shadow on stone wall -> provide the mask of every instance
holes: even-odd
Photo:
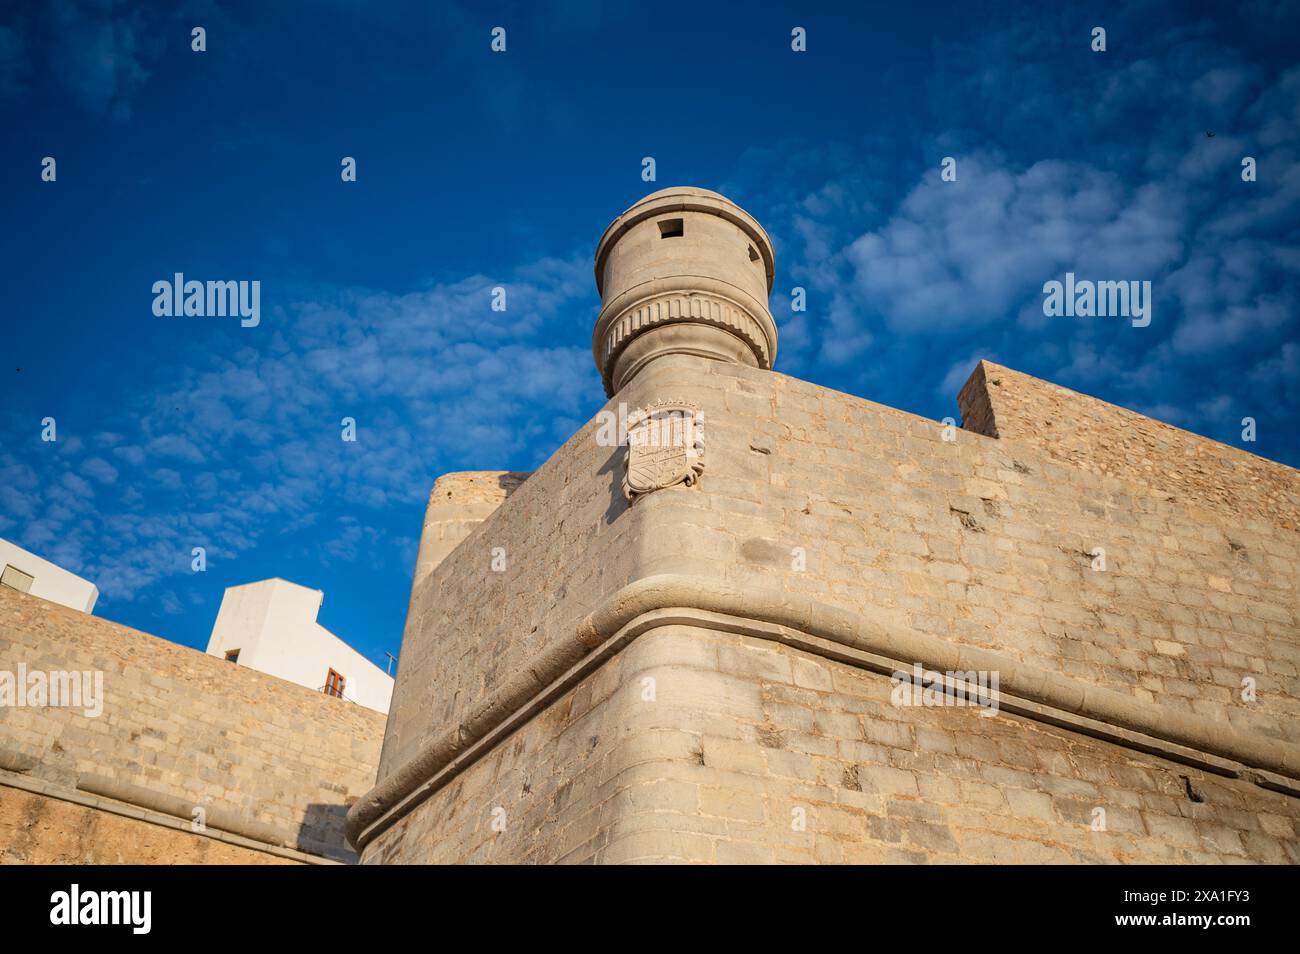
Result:
[[[621,447],[615,447],[599,470],[597,474],[609,477],[610,504],[605,514],[606,525],[612,525],[621,514],[629,509],[629,504],[622,490],[623,466],[623,455]]]
[[[307,806],[297,834],[297,848],[302,851],[355,865],[359,859],[357,853],[346,843],[345,824],[348,806],[335,804],[313,803]]]

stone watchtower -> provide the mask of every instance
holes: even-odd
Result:
[[[622,390],[649,362],[668,354],[686,354],[770,370],[776,358],[777,330],[767,305],[774,273],[773,243],[754,217],[718,193],[696,188],[675,187],[656,192],[635,203],[606,229],[595,252],[595,279],[603,304],[593,332],[593,352],[608,396]]]
[[[767,303],[773,280],[773,245],[755,218],[713,191],[678,187],[650,194],[618,217],[599,240],[594,271],[602,300],[592,347],[609,402],[531,475],[476,473],[441,478],[431,496],[376,785],[348,812],[348,834],[366,862],[1139,862],[1300,861],[1300,634],[1300,476],[1296,471],[984,361],[959,395],[965,430],[772,372],[778,336]],[[707,425],[708,440],[642,441],[663,420]],[[610,440],[608,420],[628,408],[626,439]],[[1239,690],[1248,677],[1261,687],[1249,700]],[[1170,467],[1152,470],[1153,447]]]

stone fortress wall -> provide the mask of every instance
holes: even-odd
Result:
[[[1300,530],[1300,501],[1293,469],[1122,408],[983,360],[957,397],[966,429],[1035,446],[1053,459],[1100,476],[1115,477],[1144,487],[1151,495],[1232,516],[1241,516],[1286,530]]]
[[[437,479],[430,493],[423,524],[415,574],[416,584],[428,574],[480,523],[495,510],[527,477],[528,473],[500,471],[471,471],[445,474]]]
[[[0,587],[0,672],[103,672],[102,714],[90,718],[83,708],[0,705],[0,862],[264,863],[356,860],[342,833],[347,806],[374,783],[384,721],[382,714],[86,614]],[[194,807],[203,809],[204,833],[193,832]]]
[[[994,365],[981,364],[960,396],[967,429],[954,428],[768,371],[757,348],[727,360],[705,310],[687,306],[642,331],[673,330],[643,345],[604,346],[609,309],[638,310],[635,293],[607,287],[594,350],[614,398],[415,587],[377,787],[351,809],[348,826],[366,861],[1300,861],[1300,681],[1300,537],[1275,510],[1300,495],[1297,472]],[[670,398],[702,410],[707,432],[703,474],[695,486],[672,485],[628,503],[620,488],[626,449],[597,441],[603,416]],[[890,673],[918,663],[929,669],[997,671],[1001,679],[1000,710],[892,705]],[[493,547],[510,555],[504,571],[492,570]],[[693,323],[711,327],[702,341],[691,340]]]
[[[528,481],[564,483],[582,511],[523,510],[524,497],[512,498],[435,573],[432,586],[456,586],[458,607],[475,592],[504,594],[550,572],[572,593],[578,567],[584,587],[556,621],[526,598],[507,602],[530,617],[488,615],[463,628],[447,620],[407,636],[406,654],[426,639],[459,663],[405,689],[442,707],[425,725],[422,741],[390,753],[449,775],[425,802],[378,839],[367,860],[1124,860],[1294,860],[1297,802],[1280,776],[1256,785],[1238,762],[1127,726],[1076,716],[1045,706],[987,719],[970,710],[890,706],[890,679],[872,659],[847,658],[847,644],[819,650],[735,631],[764,595],[778,609],[818,602],[900,633],[920,633],[1130,697],[1157,724],[1163,713],[1200,718],[1189,731],[1225,725],[1267,747],[1296,743],[1297,543],[1292,532],[1189,510],[1130,485],[1059,464],[1039,448],[959,430],[946,442],[942,425],[771,373],[687,357],[664,358],[622,397],[630,403],[670,391],[703,406],[708,424],[708,461],[699,486],[653,493],[631,507],[619,499],[589,425]],[[654,625],[527,718],[533,697],[507,677],[526,670],[538,695],[603,643],[582,630],[592,612],[636,598],[636,584],[726,613],[722,628]],[[584,563],[579,542],[497,575],[488,570],[490,546],[553,537],[559,525],[593,519],[603,506],[638,532],[616,576],[603,556]],[[472,750],[478,731],[517,710],[515,733]],[[822,818],[801,833],[788,829],[791,810]],[[1239,698],[1244,674],[1259,683],[1255,704]],[[498,834],[489,824],[497,807],[517,821]],[[657,702],[642,701],[640,679],[656,678]],[[1107,810],[1108,832],[1091,831],[1094,808]],[[1107,570],[1092,570],[1095,546],[1106,546]],[[530,640],[512,641],[514,627],[527,627]],[[386,753],[380,780],[394,773]]]

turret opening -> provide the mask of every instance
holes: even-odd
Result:
[[[662,238],[680,237],[684,235],[684,220],[681,218],[667,219],[659,220],[658,224],[660,232]]]

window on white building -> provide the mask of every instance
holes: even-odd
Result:
[[[6,565],[0,575],[0,584],[24,593],[29,593],[34,577],[10,565]]]

